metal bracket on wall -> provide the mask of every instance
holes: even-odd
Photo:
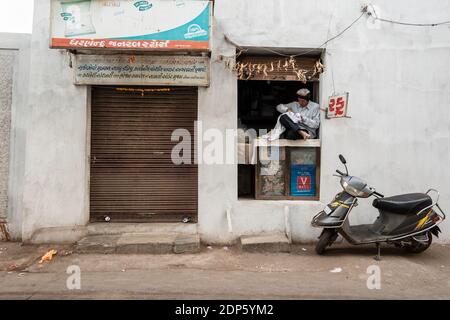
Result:
[[[0,240],[11,241],[11,239],[9,233],[7,229],[6,221],[4,220],[0,220]]]
[[[285,233],[288,239],[290,244],[292,244],[292,234],[290,224],[290,210],[288,205],[284,206],[284,217],[285,229]]]
[[[231,208],[228,208],[226,211],[227,220],[228,226],[228,231],[229,233],[233,233],[232,218]]]
[[[351,118],[353,117],[347,115],[343,117],[333,118],[329,118],[325,117],[325,119],[329,120],[331,119],[346,118]],[[321,111],[326,113],[327,111],[327,109],[325,108],[320,108],[320,112]]]

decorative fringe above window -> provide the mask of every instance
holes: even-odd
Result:
[[[319,76],[324,70],[324,66],[320,60],[316,58],[298,58],[290,57],[280,59],[276,57],[258,56],[240,56],[237,62],[233,59],[222,57],[226,67],[236,73],[239,80],[277,80],[300,81],[304,83],[308,81],[313,81],[318,80]]]

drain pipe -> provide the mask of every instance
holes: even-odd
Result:
[[[287,206],[284,206],[284,217],[285,229],[285,233],[287,237],[290,244],[292,244],[292,237],[289,218],[289,206],[285,205]]]
[[[231,208],[227,208],[226,212],[228,225],[228,231],[229,233],[233,233],[232,223],[231,216]]]

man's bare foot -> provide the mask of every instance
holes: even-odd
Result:
[[[311,137],[309,133],[308,135],[308,133],[301,130],[299,130],[299,134],[303,137],[304,140],[310,139]]]

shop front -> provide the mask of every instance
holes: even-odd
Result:
[[[89,133],[89,222],[198,222],[198,169],[193,160],[188,163],[175,164],[172,158],[172,151],[179,141],[172,139],[172,133],[181,128],[194,137],[194,125],[198,117],[198,87],[207,87],[209,83],[209,40],[211,8],[208,1],[193,1],[182,4],[164,1],[116,1],[112,2],[96,1],[52,1],[52,29],[51,48],[69,49],[73,71],[74,85],[86,87],[90,95]],[[161,20],[156,17],[170,13],[173,17]],[[191,150],[195,149],[194,141],[190,141]]]
[[[212,31],[212,3],[205,1],[152,1],[150,6],[140,6],[134,1],[55,1],[49,7],[37,6],[37,16],[47,17],[51,11],[50,49],[34,46],[31,94],[37,105],[32,116],[36,120],[30,130],[42,135],[30,135],[30,145],[36,146],[27,159],[29,173],[25,191],[23,237],[25,241],[44,242],[48,239],[75,242],[87,235],[89,226],[101,224],[115,225],[129,231],[130,224],[144,226],[155,222],[191,224],[204,243],[233,243],[243,235],[270,233],[287,234],[293,224],[305,226],[304,210],[314,212],[321,207],[321,126],[317,136],[309,141],[289,141],[282,138],[279,147],[240,141],[240,129],[271,129],[276,121],[275,106],[279,103],[289,103],[299,88],[310,88],[313,101],[320,102],[321,50],[293,60],[289,57],[303,52],[298,48],[279,48],[287,57],[275,56],[257,46],[234,59],[241,49],[231,45],[222,37],[225,30]],[[256,147],[256,162],[250,161],[250,155],[244,153],[244,161],[238,160],[243,145],[244,151]],[[264,154],[268,155],[275,150],[279,150],[279,162],[265,163]],[[60,65],[46,81],[39,81],[40,76],[55,65],[56,60]],[[250,76],[235,67],[248,65],[260,70]],[[179,144],[187,141],[189,147],[184,149],[181,162],[176,161]],[[51,153],[43,154],[36,150],[49,145]],[[163,19],[149,19],[162,13],[171,12]],[[33,38],[41,40],[46,34],[36,32]],[[41,102],[41,92],[53,92]],[[37,31],[46,24],[37,21]],[[230,65],[221,56],[231,56]],[[43,200],[36,202],[36,195]],[[161,224],[154,224],[157,230]]]
[[[333,176],[341,154],[345,155],[353,172],[375,185],[382,193],[391,195],[423,190],[430,176],[448,178],[443,145],[448,135],[437,119],[445,119],[445,108],[436,108],[432,117],[420,117],[424,105],[445,105],[445,93],[435,95],[435,88],[447,84],[445,52],[442,32],[436,29],[436,43],[431,48],[427,36],[411,31],[410,36],[416,39],[414,46],[397,40],[404,36],[403,31],[386,25],[381,30],[368,28],[363,17],[342,35],[342,30],[363,13],[357,0],[338,7],[330,0],[319,6],[312,6],[302,0],[271,1],[216,0],[212,2],[198,0],[154,1],[49,0],[37,2],[31,45],[27,116],[29,120],[17,136],[23,135],[23,191],[12,209],[17,218],[12,226],[25,242],[77,242],[95,225],[126,226],[130,232],[149,226],[164,233],[164,223],[192,228],[204,243],[236,243],[241,236],[274,234],[281,235],[293,242],[313,242],[320,231],[311,227],[311,220],[335,195],[339,182]],[[254,129],[253,138],[261,137],[259,130],[270,130],[275,127],[279,113],[275,107],[295,101],[298,89],[309,89],[312,102],[320,105],[320,121],[313,139],[292,141],[283,137],[273,142],[258,139],[252,144],[245,134]],[[378,213],[369,204],[361,202],[354,223],[372,223]],[[437,178],[429,184],[440,190],[442,199],[448,198],[448,189]],[[346,112],[337,117],[338,101],[347,100]],[[411,67],[422,62],[425,51],[429,55],[427,69]],[[180,157],[179,146],[182,141],[189,143]],[[402,9],[400,5],[391,7],[393,16]],[[429,154],[444,155],[430,160]],[[434,79],[428,82],[416,82],[425,78]],[[386,34],[396,34],[396,38],[386,38]]]

